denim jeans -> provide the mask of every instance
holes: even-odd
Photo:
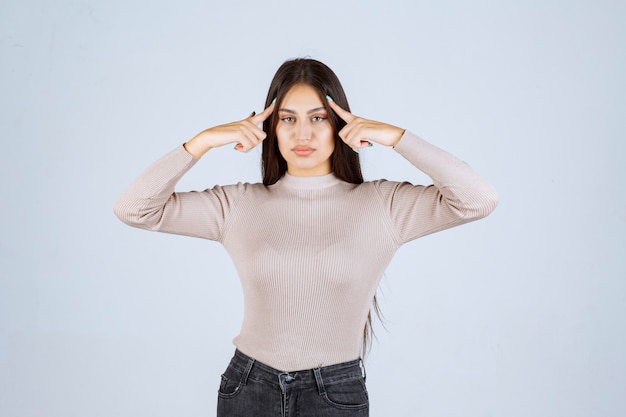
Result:
[[[236,350],[235,354],[223,375],[218,393],[217,417],[367,417],[369,413],[369,405],[363,370],[359,359],[352,361],[314,369],[286,373],[275,369],[255,360]]]

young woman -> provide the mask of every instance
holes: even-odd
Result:
[[[498,194],[465,163],[402,128],[352,115],[338,77],[324,63],[309,59],[296,59],[282,64],[270,85],[264,111],[243,120],[207,129],[162,158],[145,171],[116,202],[115,212],[123,222],[140,228],[204,238],[220,242],[232,257],[243,286],[245,313],[240,334],[234,340],[236,351],[222,378],[218,394],[218,416],[295,416],[368,416],[368,400],[360,359],[367,334],[370,310],[380,278],[393,255],[402,244],[422,236],[487,216],[497,206]],[[177,181],[208,151],[227,144],[244,153],[261,144],[263,183],[219,186],[200,192],[174,192]],[[424,186],[383,180],[363,182],[357,151],[374,143],[390,147],[432,178],[434,185]]]

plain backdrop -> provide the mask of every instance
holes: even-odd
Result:
[[[619,1],[536,0],[522,1],[295,1],[0,0],[0,416],[7,417],[214,416],[218,380],[233,352],[232,339],[238,332],[242,317],[240,285],[230,260],[217,242],[140,231],[121,224],[111,211],[115,199],[145,167],[201,130],[260,111],[274,70],[286,59],[307,56],[326,62],[342,80],[354,114],[405,127],[465,160],[494,185],[502,200],[497,210],[484,220],[417,240],[401,248],[383,278],[379,292],[386,324],[376,323],[377,339],[366,362],[372,416],[485,417],[616,417],[626,415],[626,126],[626,4]],[[259,150],[240,155],[229,147],[210,152],[179,184],[180,191],[260,179]],[[383,178],[429,184],[429,180],[392,150],[376,146],[361,152],[366,179]]]

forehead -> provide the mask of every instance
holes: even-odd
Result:
[[[313,108],[323,106],[323,102],[320,93],[313,87],[307,84],[295,84],[285,95],[281,104],[281,108],[297,109],[302,108]]]

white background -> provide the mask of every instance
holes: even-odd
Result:
[[[147,165],[206,127],[239,119],[261,109],[273,73],[285,59],[309,55],[330,65],[342,80],[355,114],[403,126],[465,160],[494,185],[501,195],[500,207],[489,218],[404,245],[388,269],[380,288],[387,330],[377,323],[378,339],[366,363],[373,416],[606,417],[626,415],[626,192],[625,143],[626,5],[617,1],[315,1],[165,2],[141,0],[0,0],[0,416],[5,417],[214,416],[218,378],[229,360],[242,317],[241,287],[223,248],[214,242],[146,232],[126,227],[113,216],[112,205],[119,194]],[[179,189],[203,189],[217,184],[260,180],[258,150],[243,156],[229,148],[212,151],[182,180]],[[429,181],[391,150],[376,146],[361,153],[366,179]]]

